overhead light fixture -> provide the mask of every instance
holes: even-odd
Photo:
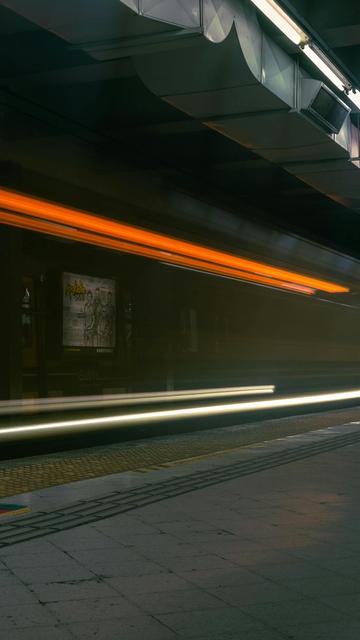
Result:
[[[303,52],[311,61],[327,78],[333,85],[342,91],[349,91],[351,87],[350,83],[346,79],[331,61],[314,43],[312,43],[303,45]]]
[[[300,45],[306,43],[309,39],[306,33],[285,13],[277,3],[272,0],[252,0],[253,4],[286,36],[296,45]]]
[[[301,48],[303,52],[308,58],[324,75],[333,85],[341,91],[346,93],[347,98],[360,110],[360,91],[353,89],[352,84],[341,72],[337,67],[314,42],[312,42],[306,32],[273,0],[250,0],[254,5],[293,43]]]
[[[359,109],[360,109],[360,91],[356,90],[351,90],[348,94],[347,96],[350,101]]]

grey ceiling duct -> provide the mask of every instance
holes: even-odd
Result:
[[[360,211],[360,185],[359,162],[359,130],[351,123],[350,110],[324,83],[313,82],[299,66],[297,61],[287,53],[260,28],[254,6],[246,0],[203,0],[203,32],[206,37],[198,39],[188,48],[157,55],[138,56],[135,60],[137,71],[147,86],[163,99],[214,129],[271,161],[279,164],[311,186],[344,205]]]
[[[352,124],[345,105],[324,85],[310,85],[308,76],[293,58],[264,32],[259,23],[254,5],[247,0],[101,0],[86,2],[82,0],[64,0],[58,3],[49,3],[45,0],[6,0],[5,5],[58,35],[68,42],[99,60],[106,60],[132,56],[139,74],[144,82],[156,95],[205,124],[282,167],[316,189],[346,206],[360,211],[359,130]],[[318,89],[312,97],[310,87]]]

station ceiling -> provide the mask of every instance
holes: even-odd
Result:
[[[360,77],[360,10],[358,0],[285,0],[284,7],[292,9],[320,38],[331,53],[333,59],[339,61],[351,74],[355,82],[359,87]]]
[[[38,8],[50,4],[49,0],[8,0],[0,3],[0,120],[1,124],[0,169],[3,185],[21,189],[26,170],[38,176],[35,191],[50,198],[56,183],[63,185],[66,165],[72,161],[66,154],[67,144],[83,145],[88,156],[86,160],[97,174],[110,164],[120,172],[134,171],[161,175],[167,183],[245,216],[279,227],[360,258],[360,215],[334,202],[277,166],[181,113],[152,94],[138,77],[130,56],[100,62],[27,16],[32,1]],[[360,89],[360,15],[357,0],[292,0],[283,3],[312,27],[333,54],[352,75]],[[55,153],[58,157],[57,167],[46,187],[41,187],[42,168]],[[116,8],[117,0],[103,2],[110,24],[112,7]],[[38,154],[43,155],[43,164],[36,162]],[[103,0],[90,0],[92,4],[101,4]],[[77,169],[75,162],[72,170],[75,177]],[[91,184],[88,197],[91,204]]]

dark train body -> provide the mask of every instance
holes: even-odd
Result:
[[[280,393],[360,387],[360,311],[329,296],[327,300],[179,268],[142,258],[75,243],[71,243],[28,232],[22,232],[21,262],[12,278],[20,278],[22,289],[21,320],[22,344],[14,347],[20,350],[21,368],[9,373],[18,396],[26,398],[66,396],[264,384],[274,384]],[[115,335],[113,348],[77,347],[64,345],[63,276],[64,272],[111,280],[114,284]],[[2,399],[9,399],[8,390],[2,388]]]

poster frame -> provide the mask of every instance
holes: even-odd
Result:
[[[69,357],[73,356],[79,358],[79,356],[86,357],[86,359],[96,359],[100,357],[109,358],[114,358],[117,354],[119,338],[118,333],[119,329],[118,322],[119,296],[119,286],[117,278],[111,274],[102,274],[91,272],[90,270],[85,273],[78,272],[76,268],[62,268],[58,273],[60,308],[59,342],[62,353]],[[115,334],[114,345],[109,347],[86,345],[69,345],[64,342],[64,274],[70,274],[79,277],[98,279],[101,281],[107,280],[112,282],[114,286],[114,330]]]

